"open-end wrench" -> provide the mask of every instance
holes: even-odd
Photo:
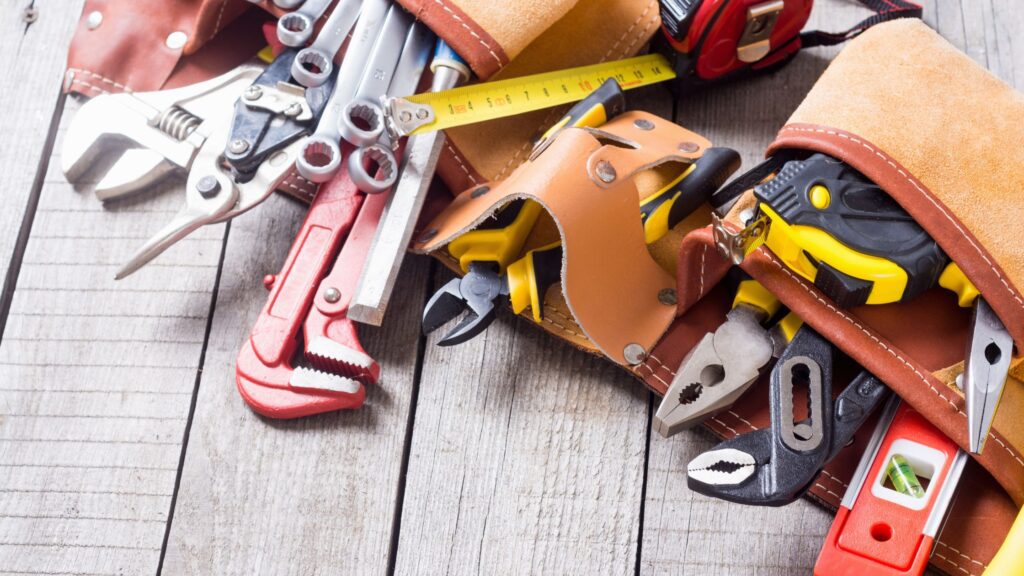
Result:
[[[317,36],[312,45],[299,51],[292,65],[291,74],[298,83],[308,88],[320,86],[329,78],[333,69],[333,60],[358,18],[362,0],[340,0]]]
[[[400,34],[384,35],[391,0],[366,0],[357,21],[344,58],[339,67],[335,90],[328,103],[314,134],[308,138],[296,165],[300,174],[311,181],[321,183],[331,179],[338,171],[341,164],[340,135],[338,125],[341,114],[356,92],[364,69],[368,69],[378,49],[377,39],[400,43],[396,51],[400,51],[405,35],[404,29]],[[396,52],[395,63],[399,59]]]
[[[277,31],[278,38],[282,44],[291,47],[304,46],[311,36],[316,22],[324,13],[330,4],[332,0],[306,0],[297,10],[285,14],[278,20]]]

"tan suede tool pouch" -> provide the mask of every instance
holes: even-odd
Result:
[[[639,200],[655,192],[681,173],[711,145],[707,140],[667,120],[642,112],[627,112],[597,129],[565,129],[546,148],[499,183],[483,183],[462,193],[426,227],[415,250],[433,253],[456,270],[460,266],[444,249],[452,240],[478,227],[515,199],[528,199],[539,203],[546,213],[533,229],[522,252],[560,240],[562,246],[561,291],[552,286],[545,300],[542,327],[583,348],[599,352],[623,366],[637,364],[660,340],[675,318],[674,247],[678,246],[683,232],[708,223],[710,208],[705,204],[649,249],[639,214]]]
[[[1024,301],[1018,287],[1024,285],[1024,244],[1019,231],[1024,218],[1024,147],[1024,97],[987,72],[920,22],[907,20],[880,25],[857,38],[837,57],[768,149],[769,156],[788,150],[820,152],[842,160],[882,187],[932,236],[975,285],[1000,318],[1016,343],[1011,373],[984,450],[967,469],[952,513],[932,562],[950,573],[980,573],[984,562],[994,554],[1024,498],[1024,373],[1019,352],[1024,341]],[[906,303],[841,308],[785,265],[764,246],[747,257],[742,267],[823,335],[877,376],[963,448],[967,446],[967,424],[963,397],[954,380],[962,370],[970,320],[969,310],[958,306],[954,293],[937,287]],[[710,229],[693,233],[684,243],[679,268],[681,307],[693,305],[704,293],[695,278],[708,283],[708,265],[698,265],[693,255],[714,252]],[[749,190],[725,217],[728,227],[741,229],[739,213],[754,202]],[[716,282],[728,266],[715,254],[709,281]],[[831,490],[840,496],[847,477],[834,471],[845,464],[841,461],[829,467],[841,486]]]

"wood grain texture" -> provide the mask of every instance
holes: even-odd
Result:
[[[648,395],[639,384],[610,363],[561,343],[503,309],[485,333],[464,344],[446,349],[434,345],[447,328],[443,328],[428,339],[411,450],[396,569],[396,574],[624,574],[633,572],[636,558],[648,417]],[[662,86],[630,94],[629,105],[669,116],[671,102]]]
[[[0,278],[7,274],[17,239],[37,176],[52,118],[58,101],[67,49],[83,0],[7,0],[0,18],[0,53],[5,55],[0,65],[4,111],[0,116],[0,133],[4,134],[5,142],[0,148],[0,169],[4,175],[3,209],[0,213]],[[36,22],[28,23],[23,20],[23,11],[33,3],[38,15]]]
[[[114,282],[113,273],[140,243],[172,216],[183,201],[183,184],[172,180],[138,196],[105,207],[93,196],[90,178],[74,190],[60,174],[59,147],[66,123],[78,105],[70,99],[43,185],[0,349],[0,572],[39,573],[139,574],[156,571],[200,354],[224,230],[223,225],[205,229],[126,280]]]
[[[306,208],[276,195],[255,213],[232,222],[209,344],[163,571],[164,575],[195,574],[243,575],[256,574],[383,574],[387,568],[417,357],[419,334],[419,311],[424,300],[429,262],[423,257],[408,258],[382,329],[360,328],[366,350],[382,365],[382,385],[369,387],[364,408],[290,421],[267,420],[254,414],[244,404],[235,387],[234,361],[268,295],[261,282],[263,275],[279,270]]]

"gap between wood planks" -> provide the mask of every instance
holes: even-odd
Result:
[[[11,258],[0,293],[0,343],[2,343],[6,325],[21,269],[24,255],[30,236],[34,220],[56,138],[58,128],[65,105],[67,96],[62,91],[58,96],[49,124],[43,146],[21,222]],[[26,23],[26,32],[32,24]]]
[[[161,546],[156,572],[157,576],[161,575],[166,554],[174,516],[175,509],[189,442],[191,429],[196,409],[199,390],[200,386],[215,313],[226,252],[227,245],[232,223],[228,221],[225,226],[213,287],[210,294],[210,301],[204,331],[201,350],[199,357],[189,409],[183,433],[179,458]]]

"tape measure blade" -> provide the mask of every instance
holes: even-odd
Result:
[[[416,134],[482,122],[531,112],[582,100],[601,85],[608,78],[615,78],[624,90],[636,88],[675,78],[675,74],[666,58],[660,54],[651,54],[629,59],[534,75],[464,86],[439,93],[426,93],[410,96],[406,100],[433,107],[436,121],[410,132]]]

